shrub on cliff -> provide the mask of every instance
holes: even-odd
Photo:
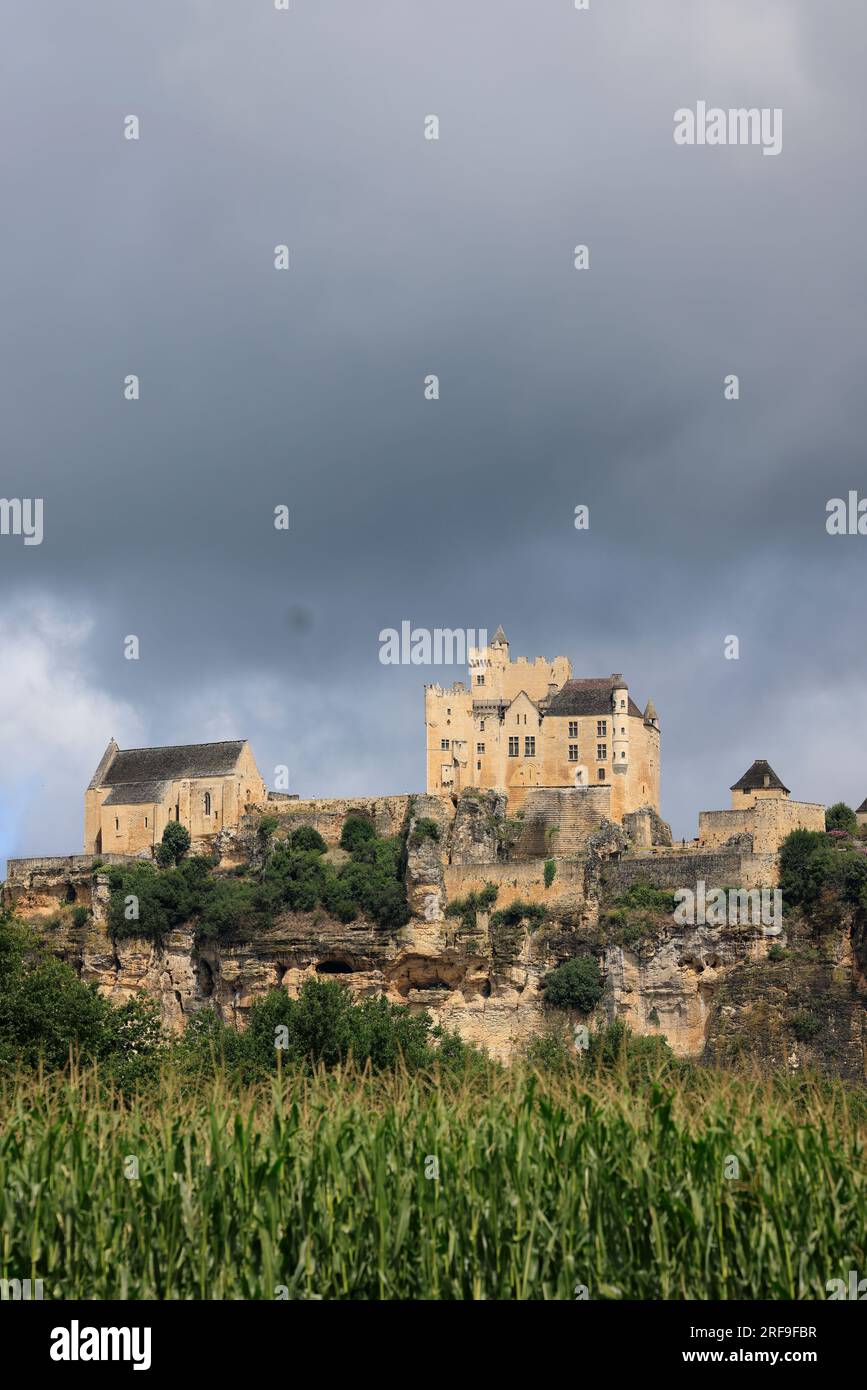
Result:
[[[833,878],[836,865],[836,853],[822,832],[805,830],[795,830],[787,836],[781,844],[779,856],[781,890],[786,907],[808,907],[817,901],[822,888]]]
[[[343,824],[340,840],[340,847],[352,854],[360,849],[366,842],[376,839],[376,830],[374,825],[367,817],[356,814],[349,814]]]
[[[156,855],[157,861],[162,868],[178,864],[189,849],[191,841],[188,829],[178,821],[170,821],[165,827],[161,841],[157,848]]]
[[[548,918],[548,910],[544,905],[520,900],[514,900],[509,906],[494,913],[491,918],[490,925],[493,929],[503,926],[508,927],[515,927],[526,921],[536,927]]]
[[[323,853],[327,850],[326,842],[320,833],[313,826],[303,825],[294,831],[290,838],[291,848],[297,851],[305,851]]]
[[[410,844],[413,848],[417,848],[428,839],[434,842],[438,842],[440,838],[440,827],[432,818],[422,817],[415,824],[410,839]]]
[[[839,850],[823,832],[796,830],[786,837],[780,848],[780,885],[786,907],[800,906],[809,916],[813,912],[825,922],[835,894],[841,904],[867,910],[867,857],[855,845]]]
[[[542,982],[545,1004],[558,1008],[576,1008],[583,1012],[589,1012],[602,996],[603,986],[599,964],[594,956],[586,955],[572,958],[550,972]]]
[[[858,829],[858,823],[855,811],[845,803],[841,801],[834,804],[826,810],[825,819],[826,830],[840,830],[852,835],[856,834]]]

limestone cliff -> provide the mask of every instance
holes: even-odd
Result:
[[[807,1066],[853,1078],[865,1075],[867,958],[862,921],[847,920],[817,941],[795,918],[773,939],[752,927],[678,927],[670,917],[653,920],[635,941],[606,926],[605,903],[631,882],[687,883],[697,873],[722,887],[768,871],[764,861],[730,846],[717,855],[676,854],[659,817],[633,817],[625,827],[596,821],[579,791],[526,796],[521,814],[510,820],[505,797],[495,793],[467,793],[455,805],[449,798],[424,796],[284,803],[275,839],[301,824],[315,825],[334,854],[347,812],[368,815],[380,833],[406,835],[405,885],[411,918],[406,926],[387,930],[361,918],[344,924],[320,910],[284,914],[250,939],[198,940],[193,922],[170,932],[161,943],[134,937],[113,941],[107,929],[108,885],[89,858],[17,861],[3,892],[55,952],[108,997],[120,1003],[142,988],[158,999],[166,1026],[179,1029],[194,1011],[210,1006],[241,1027],[253,1001],[275,986],[295,992],[309,973],[338,976],[358,995],[377,993],[422,1010],[505,1061],[524,1042],[552,1025],[540,983],[551,969],[576,954],[592,952],[601,964],[605,990],[591,1023],[622,1018],[639,1034],[663,1033],[677,1054],[724,1063],[746,1056],[793,1069]],[[217,873],[260,866],[269,849],[252,817],[235,832],[224,831],[210,846],[221,856]],[[548,913],[542,923],[498,923],[494,913],[517,900],[542,904]],[[496,909],[454,909],[491,883],[497,888]]]

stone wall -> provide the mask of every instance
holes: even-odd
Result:
[[[797,829],[823,831],[825,827],[825,807],[819,804],[794,801],[778,796],[756,799],[754,804],[744,809],[724,811],[707,811],[699,813],[699,841],[702,846],[711,849],[723,847],[733,835],[748,834],[752,836],[754,850],[758,854],[776,854],[782,842],[788,834]]]
[[[674,850],[670,853],[626,857],[605,866],[603,879],[607,891],[617,895],[636,882],[646,882],[662,888],[693,888],[700,879],[710,887],[752,887],[775,886],[777,882],[776,857],[729,851]]]

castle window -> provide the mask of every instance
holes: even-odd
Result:
[[[607,720],[597,720],[597,737],[605,737],[607,734]]]
[[[481,765],[482,767],[481,761],[477,761],[477,770],[481,770]]]
[[[510,736],[509,739],[509,757],[515,757],[519,756],[519,738]]]
[[[482,741],[477,744],[477,754],[483,754],[485,751],[485,745]]]
[[[620,708],[623,709],[625,708],[625,700],[621,698],[620,703]]]
[[[447,707],[447,715],[450,716],[452,711],[451,710],[450,706],[448,709]]]
[[[450,747],[450,740],[446,739],[441,739],[441,750],[448,750]]]
[[[624,759],[625,759],[626,755],[625,751],[622,751],[621,754],[621,758]]]
[[[203,800],[204,810],[204,815],[209,816],[211,813],[211,796],[210,792],[205,792]]]
[[[607,744],[597,744],[597,760],[602,761],[607,758]]]
[[[536,741],[534,736],[525,736],[525,757],[535,757],[536,750],[535,747]]]
[[[480,733],[485,731],[485,720],[481,718],[479,726]]]
[[[485,684],[485,680],[484,675],[476,675],[476,683],[478,686],[482,686]]]
[[[599,768],[597,773],[597,777],[600,782],[605,781],[605,768]]]
[[[148,819],[147,814],[144,818],[144,827],[147,828],[148,826]]]
[[[120,830],[120,822],[117,816],[115,816],[114,821],[114,826],[115,830]]]
[[[571,738],[578,738],[578,720],[569,721],[568,728],[568,736]]]
[[[577,744],[569,744],[568,757],[570,762],[577,762],[579,754]]]

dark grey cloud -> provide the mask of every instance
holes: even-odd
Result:
[[[57,700],[73,685],[92,693],[94,714],[48,754],[37,729],[9,708],[5,739],[34,753],[4,776],[3,853],[76,846],[81,808],[72,791],[120,718],[156,742],[237,733],[251,737],[265,773],[285,761],[301,794],[405,790],[423,785],[422,682],[437,673],[379,665],[377,633],[407,618],[419,626],[506,626],[515,653],[568,653],[579,675],[624,670],[640,702],[652,693],[663,721],[663,809],[683,835],[756,756],[768,757],[797,795],[823,800],[866,795],[863,600],[867,540],[826,537],[825,500],[867,485],[864,455],[863,63],[867,17],[846,3],[689,1],[595,0],[586,15],[560,3],[295,3],[288,15],[259,4],[160,0],[46,8],[21,2],[8,8],[0,60],[5,204],[0,301],[0,407],[5,426],[1,494],[45,497],[46,537],[40,548],[0,539],[0,578],[9,639],[35,600],[68,626]],[[783,151],[676,148],[672,112],[698,101],[783,108]],[[142,400],[122,401],[125,373],[141,375]],[[591,245],[591,272],[572,270],[575,243]],[[725,373],[740,374],[742,400],[722,400]],[[139,634],[143,659],[123,661],[122,638]],[[273,246],[290,245],[291,271],[272,270]],[[140,142],[121,139],[125,114],[141,117]],[[573,507],[591,505],[591,531],[575,533]],[[722,660],[725,634],[740,635],[741,661]],[[277,503],[292,508],[288,535],[270,524]],[[421,397],[428,372],[441,376],[439,403]],[[426,114],[440,116],[440,142],[422,140]]]

